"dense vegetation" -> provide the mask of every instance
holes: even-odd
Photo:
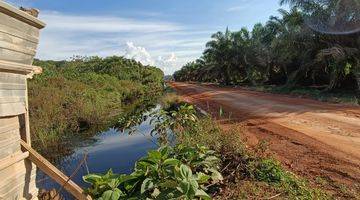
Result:
[[[163,90],[163,72],[159,69],[149,66],[144,66],[138,62],[120,57],[113,56],[105,58],[93,57],[88,58],[76,57],[68,61],[44,61],[36,60],[34,64],[43,67],[43,73],[34,77],[29,83],[29,97],[31,129],[34,146],[46,156],[58,154],[60,152],[71,151],[71,149],[63,149],[72,145],[65,145],[69,138],[81,140],[87,137],[88,129],[95,129],[110,125],[116,125],[121,117],[133,112],[140,112],[145,109],[151,101],[153,97],[159,96]]]
[[[176,81],[187,81],[210,82],[231,85],[241,84],[248,85],[281,85],[291,89],[297,86],[307,87],[311,85],[322,86],[319,88],[329,91],[339,88],[345,88],[360,91],[360,32],[358,28],[360,20],[360,8],[359,1],[348,1],[334,0],[320,1],[282,0],[280,4],[290,4],[291,10],[279,10],[281,17],[272,17],[264,24],[256,24],[251,31],[246,28],[233,32],[228,29],[224,32],[218,32],[212,35],[212,40],[206,44],[206,48],[202,56],[194,62],[187,63],[181,70],[175,72],[174,77]],[[312,22],[313,19],[322,20],[332,20],[332,27],[327,27]],[[358,27],[354,32],[347,31],[352,27]]]
[[[308,182],[283,169],[280,164],[265,153],[266,148],[262,142],[253,152],[247,148],[238,129],[232,129],[228,132],[222,131],[212,119],[199,113],[192,105],[182,102],[175,95],[167,95],[163,104],[163,108],[152,116],[158,116],[152,120],[153,128],[152,133],[160,138],[159,143],[160,149],[149,151],[148,155],[136,162],[134,170],[131,174],[114,174],[110,171],[104,174],[91,174],[84,176],[84,180],[92,185],[87,190],[92,197],[103,200],[134,199],[218,199],[253,199],[277,197],[304,199],[324,199],[328,198],[327,194],[316,188],[311,188]],[[166,131],[170,129],[176,138],[176,144],[172,146],[166,145],[173,142]],[[166,143],[164,139],[171,140]]]

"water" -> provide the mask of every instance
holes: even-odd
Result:
[[[150,124],[150,118],[136,127],[137,132],[130,135],[129,136],[128,131],[121,132],[111,127],[109,130],[99,134],[94,138],[96,142],[76,149],[74,153],[70,156],[64,157],[56,166],[64,173],[69,176],[73,173],[83,159],[85,154],[87,154],[86,165],[82,165],[78,172],[73,176],[72,180],[80,186],[83,187],[89,186],[82,180],[82,176],[86,175],[88,170],[91,173],[104,173],[111,168],[114,173],[129,173],[131,172],[136,161],[147,153],[148,150],[157,148],[156,142],[156,138],[151,137],[149,134],[152,128]],[[51,180],[47,175],[38,170],[37,175],[37,184],[38,188],[51,189],[53,188],[58,189],[60,185]],[[71,195],[62,190],[61,194],[67,199],[73,199]]]

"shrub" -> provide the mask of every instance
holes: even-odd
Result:
[[[87,191],[92,197],[103,200],[132,199],[211,199],[210,195],[206,193],[207,185],[221,181],[222,177],[219,171],[219,159],[215,156],[214,152],[203,146],[192,147],[180,145],[175,147],[163,146],[157,150],[149,151],[148,155],[136,162],[134,172],[129,175],[121,174],[113,174],[110,169],[105,175],[97,174],[90,174],[84,177],[84,181],[92,185]]]

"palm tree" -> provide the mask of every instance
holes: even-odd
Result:
[[[227,85],[232,83],[231,82],[231,66],[229,61],[231,56],[231,46],[232,34],[228,28],[227,28],[225,32],[218,32],[214,34],[210,37],[213,39],[206,44],[206,48],[204,52],[204,56],[207,58],[207,62],[212,66],[218,67],[222,69],[223,69],[223,80],[222,82]]]
[[[323,33],[334,34],[348,34],[360,32],[360,0],[281,0],[280,3],[281,5],[288,4],[292,7],[296,7],[301,9],[303,13],[307,16],[307,23],[313,30],[318,31]]]

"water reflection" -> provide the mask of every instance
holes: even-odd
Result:
[[[82,176],[87,174],[88,169],[92,173],[105,173],[109,168],[113,169],[114,173],[129,173],[131,172],[136,161],[145,155],[149,149],[153,149],[157,148],[156,142],[156,138],[151,137],[149,134],[152,128],[150,124],[150,118],[136,127],[137,133],[133,134],[128,134],[128,131],[122,132],[112,128],[94,137],[96,142],[76,149],[74,153],[70,156],[64,157],[56,166],[67,175],[69,176],[73,173],[77,166],[83,159],[84,155],[87,154],[87,160],[86,165],[82,166],[78,172],[73,176],[72,180],[79,185],[83,187],[88,186],[82,180]],[[38,169],[37,176],[37,184],[38,188],[50,189],[53,188],[57,189],[61,186],[54,182]],[[64,191],[62,193],[66,199],[74,199]]]

